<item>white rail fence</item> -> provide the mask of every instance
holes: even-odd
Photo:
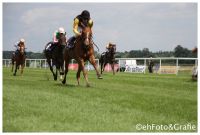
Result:
[[[178,74],[179,72],[186,71],[191,71],[194,69],[193,68],[197,67],[198,61],[198,59],[196,58],[174,58],[168,57],[170,58],[116,58],[115,70],[117,71],[121,71],[137,73],[146,73],[148,68],[148,64],[151,59],[154,63],[154,65],[153,69],[154,73],[167,74]],[[28,68],[49,68],[48,64],[46,60],[47,59],[26,59],[25,63],[25,67]],[[73,70],[77,70],[78,66],[78,65],[74,59],[73,59],[69,65],[70,66],[69,69]],[[11,59],[3,59],[3,67],[11,67]],[[88,62],[86,62],[85,66],[87,70],[94,70],[93,66]],[[111,71],[111,66],[109,65],[107,65],[105,69],[107,71]],[[95,59],[98,67],[100,68],[100,66],[99,59]],[[131,61],[135,63],[132,65],[127,65],[128,61],[130,62]]]

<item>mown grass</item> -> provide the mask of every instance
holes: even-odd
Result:
[[[49,70],[39,69],[30,69],[26,68],[23,76],[12,76],[12,74],[8,68],[3,68],[3,131],[6,132],[85,132],[189,132],[195,132],[198,130],[167,130],[167,131],[152,129],[154,130],[136,130],[136,124],[156,124],[160,125],[179,124],[185,124],[190,123],[193,125],[197,126],[197,82],[191,81],[191,77],[189,74],[183,75],[169,75],[147,74],[118,73],[114,76],[110,73],[105,73],[102,80],[96,79],[95,72],[89,72],[89,80],[91,84],[91,87],[86,87],[83,77],[81,79],[81,86],[76,86],[75,71],[70,71],[67,77],[67,81],[68,85],[62,85],[60,81],[54,82]]]

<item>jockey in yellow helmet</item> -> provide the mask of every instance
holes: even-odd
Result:
[[[83,12],[74,19],[73,27],[73,31],[75,35],[76,36],[71,37],[68,41],[67,46],[69,48],[73,48],[74,42],[76,38],[77,37],[81,35],[81,32],[84,26],[88,26],[92,28],[93,24],[93,22],[91,18],[90,19],[90,15],[89,11],[85,10]]]

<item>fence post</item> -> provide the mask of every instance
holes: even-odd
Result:
[[[35,69],[37,67],[36,62],[36,58],[35,61]]]
[[[120,67],[121,67],[120,63],[120,59],[118,59],[119,68],[118,66],[119,70],[118,68],[119,71],[117,72],[120,72]]]
[[[144,59],[144,65],[145,69],[144,70],[144,75],[146,72],[146,59]]]
[[[25,68],[26,66],[26,59],[25,61]]]
[[[176,60],[176,75],[178,75],[178,57]]]
[[[195,68],[198,64],[198,59],[196,59],[195,62]]]
[[[160,75],[161,73],[161,57],[160,59]]]

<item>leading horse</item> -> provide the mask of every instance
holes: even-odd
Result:
[[[17,53],[13,53],[12,56],[11,60],[12,62],[12,71],[13,73],[14,63],[15,65],[15,70],[13,74],[15,76],[16,76],[17,70],[21,65],[21,76],[23,73],[23,68],[24,70],[26,56],[25,55],[25,48],[22,44],[20,47],[19,45],[19,51],[18,49]]]
[[[88,78],[87,73],[85,69],[84,65],[87,60],[92,64],[96,72],[98,79],[102,79],[100,74],[97,68],[96,62],[95,61],[94,50],[93,46],[94,44],[92,40],[92,31],[90,27],[86,26],[85,26],[82,31],[82,32],[81,36],[77,37],[76,40],[74,47],[74,48],[71,49],[67,48],[64,49],[64,53],[65,67],[65,71],[64,78],[62,82],[64,85],[66,82],[66,76],[68,72],[68,66],[71,59],[75,59],[78,63],[78,70],[76,76],[78,84],[79,86],[80,82],[80,73],[82,70],[83,74],[83,75],[86,81],[86,86],[88,86],[89,88],[90,85],[88,81]]]
[[[113,72],[113,75],[115,75],[114,67],[115,61],[115,56],[114,56],[116,52],[116,45],[114,44],[109,43],[109,51],[107,52],[103,52],[101,55],[100,60],[101,70],[101,74],[102,74],[104,70],[106,65],[109,64],[110,64]]]
[[[58,41],[59,42],[54,45],[54,49],[50,51],[50,50],[47,49],[47,46],[50,44],[52,44],[52,42],[50,42],[45,46],[44,53],[47,60],[47,62],[50,68],[51,73],[52,72],[55,82],[57,79],[57,73],[59,70],[60,74],[60,79],[62,79],[62,77],[64,74],[64,66],[63,51],[65,47],[66,43],[66,38],[65,34],[61,34],[59,37]],[[56,72],[53,71],[53,66],[55,65],[56,67]]]

